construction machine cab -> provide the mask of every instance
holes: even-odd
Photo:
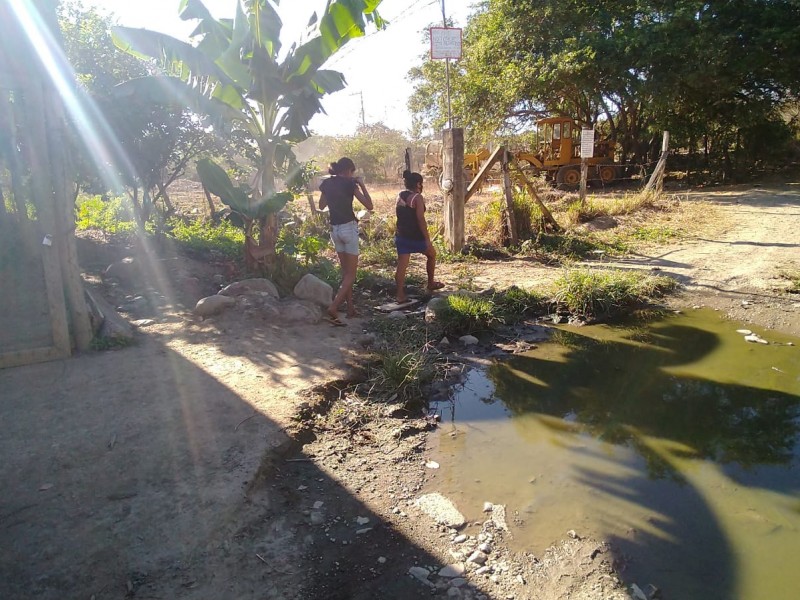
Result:
[[[537,123],[540,136],[539,148],[543,164],[566,164],[574,157],[578,148],[573,141],[575,127],[572,119],[561,117],[551,117],[538,120]]]

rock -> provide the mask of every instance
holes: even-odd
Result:
[[[452,598],[461,598],[464,596],[463,595],[460,589],[456,587],[450,587],[447,592],[447,597]]]
[[[358,525],[365,525],[371,521],[368,517],[357,517],[356,521]]]
[[[479,339],[471,335],[460,336],[459,341],[466,346],[478,345]]]
[[[215,295],[203,298],[198,301],[195,307],[194,312],[197,316],[204,317],[212,316],[221,312],[228,307],[235,305],[236,302],[234,298],[226,296]]]
[[[387,562],[387,558],[382,556],[378,558],[377,561],[380,564],[384,564]]]
[[[312,525],[320,525],[324,523],[324,515],[321,511],[315,510],[310,513],[310,519]]]
[[[313,507],[316,511],[316,509],[320,509],[324,504],[324,502],[319,500],[314,502]]]
[[[483,512],[491,512],[493,509],[493,503],[489,502],[484,502],[483,508]]]
[[[453,542],[458,544],[463,542],[467,540],[467,536],[463,534],[456,536],[453,541]]]
[[[751,330],[747,329],[740,329],[736,330],[737,333],[745,335],[751,335],[753,332]]]
[[[506,509],[505,505],[493,505],[492,508],[491,520],[495,527],[500,530],[508,531],[508,528],[506,518]]]
[[[455,528],[461,528],[466,522],[464,516],[460,513],[452,502],[438,492],[434,492],[423,496],[417,499],[415,503],[421,510],[433,519],[436,523]]]
[[[156,324],[156,321],[153,319],[139,319],[131,322],[131,325],[137,327],[147,327]]]
[[[637,600],[649,600],[645,594],[637,584],[633,583],[631,586],[631,590],[635,599]]]
[[[439,577],[450,578],[454,578],[461,577],[465,572],[465,567],[463,563],[456,563],[454,564],[448,565],[441,569],[438,573]]]
[[[270,299],[263,302],[258,309],[257,309],[263,319],[272,322],[279,322],[281,314],[281,306],[279,302],[272,299]]]
[[[580,537],[575,530],[569,530],[567,533],[568,537],[571,537],[569,538],[579,540],[581,539]]]
[[[280,297],[275,285],[269,280],[265,278],[252,278],[232,283],[227,286],[217,293],[221,295],[234,297],[250,293],[263,292],[276,299]]]
[[[746,335],[744,338],[745,341],[753,343],[768,344],[770,343],[766,340],[765,340],[756,334],[749,334],[751,335]]]
[[[478,546],[478,549],[482,552],[488,555],[492,552],[492,548],[490,544],[484,542]]]
[[[280,310],[280,317],[284,322],[293,323],[307,323],[312,324],[317,323],[321,320],[322,312],[320,307],[309,302],[299,301],[289,301],[281,305]]]
[[[471,554],[467,560],[468,562],[479,565],[484,565],[488,559],[488,557],[485,553],[480,551],[481,550],[477,550]]]
[[[312,302],[322,307],[327,307],[332,303],[333,297],[333,288],[329,285],[312,274],[309,273],[302,277],[293,290],[293,295],[300,299]]]
[[[467,584],[467,580],[459,577],[460,578],[455,578],[450,581],[450,586],[454,588],[458,588],[462,587]]]
[[[476,574],[479,575],[483,575],[488,573],[491,572],[491,568],[488,566],[482,566],[476,570]]]
[[[429,323],[434,322],[443,309],[448,305],[447,299],[443,297],[432,298],[426,305],[425,314],[425,321]]]
[[[425,466],[430,469],[439,469],[440,466],[438,462],[434,461],[429,461],[425,463]]]
[[[441,347],[446,347],[450,345],[450,342],[448,338],[447,337],[443,337],[441,341],[440,341],[438,345]]]
[[[97,337],[112,340],[119,342],[128,343],[132,342],[134,338],[134,330],[126,320],[117,313],[111,305],[101,295],[86,290],[85,293],[87,300],[87,307],[90,313],[90,321]]]
[[[377,339],[377,335],[370,333],[362,335],[358,338],[357,342],[360,346],[364,348],[368,348],[376,344]]]
[[[356,530],[356,535],[362,535],[367,533],[372,530],[372,527],[366,527],[368,528],[364,528]]]
[[[415,566],[410,568],[408,572],[410,575],[422,583],[432,588],[435,587],[433,583],[428,580],[428,576],[430,573],[426,568],[420,567]]]
[[[401,311],[393,311],[388,314],[388,318],[396,320],[403,319],[407,318],[406,317],[406,313],[405,313]]]
[[[213,275],[212,280],[216,285],[221,285],[224,283],[225,279],[224,275],[218,273]]]
[[[131,287],[135,287],[140,283],[142,276],[140,265],[138,260],[133,257],[126,257],[121,260],[113,263],[108,266],[102,275],[104,279],[110,278],[115,279],[124,285]]]

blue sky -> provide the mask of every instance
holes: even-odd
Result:
[[[315,117],[311,124],[315,133],[333,135],[351,134],[360,121],[361,97],[363,92],[366,121],[370,123],[381,121],[391,127],[404,131],[411,127],[411,118],[406,107],[411,88],[406,79],[407,70],[419,62],[419,56],[429,51],[422,38],[422,30],[432,23],[441,24],[442,15],[441,0],[384,0],[380,8],[381,15],[390,22],[388,29],[351,42],[325,66],[343,72],[348,83],[347,89],[325,98],[324,106],[328,114]],[[115,15],[121,25],[158,30],[185,39],[193,27],[177,17],[178,0],[85,0],[86,4],[94,5]],[[321,11],[325,5],[325,0],[283,0],[278,7],[286,33],[302,33],[312,11]],[[457,26],[464,27],[473,0],[445,0],[446,14],[455,19]],[[235,0],[204,0],[205,4],[216,17],[229,17],[234,15]],[[283,42],[289,44],[297,40],[290,34]]]

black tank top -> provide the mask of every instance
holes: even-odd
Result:
[[[404,190],[398,196],[396,204],[397,228],[397,236],[408,239],[421,240],[425,239],[419,225],[415,206],[410,206],[406,203],[412,203],[422,197],[415,192]]]
[[[329,208],[330,223],[333,225],[339,225],[355,221],[356,219],[353,209],[353,201],[356,185],[355,180],[347,177],[333,176],[322,181],[319,189],[325,195]]]

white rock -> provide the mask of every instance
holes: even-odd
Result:
[[[466,346],[477,345],[479,341],[477,338],[471,335],[460,336],[459,341]]]
[[[450,500],[437,492],[422,496],[414,502],[421,510],[429,516],[437,523],[451,527],[458,528],[462,527],[466,521],[464,517]]]
[[[493,503],[489,502],[484,502],[483,508],[483,512],[492,512],[493,508]]]
[[[281,305],[280,312],[280,317],[284,322],[293,323],[307,323],[312,324],[320,321],[322,314],[321,309],[312,303],[300,301],[290,301]]]
[[[234,297],[250,293],[267,293],[271,298],[279,299],[279,294],[277,288],[271,281],[265,278],[252,278],[232,283],[227,286],[218,292],[219,295]]]
[[[461,577],[465,572],[465,567],[463,563],[457,563],[448,565],[439,570],[438,575],[445,578],[454,578]]]
[[[426,568],[420,567],[415,566],[410,568],[408,572],[410,575],[422,583],[432,588],[435,587],[433,583],[428,580],[428,576],[430,573]]]
[[[481,575],[491,572],[491,567],[487,566],[482,566],[476,570],[476,574]]]
[[[467,540],[467,536],[463,534],[456,536],[453,541],[455,543],[462,543]]]
[[[382,556],[378,558],[377,561],[380,564],[384,564],[387,562],[387,558]]]
[[[430,323],[435,321],[438,315],[447,305],[447,299],[442,297],[434,297],[427,303],[425,311],[425,321]]]
[[[295,287],[293,293],[297,298],[310,301],[322,307],[326,307],[331,304],[333,297],[333,288],[329,285],[312,274],[309,273],[302,277]]]
[[[480,565],[484,565],[488,559],[488,556],[484,553],[478,550],[474,551],[467,560],[468,562]]]
[[[486,543],[483,543],[478,546],[478,549],[482,552],[486,554],[490,554],[492,552],[492,548],[490,544]]]
[[[372,527],[369,527],[365,528],[359,529],[356,531],[356,535],[362,535],[367,533],[372,530]]]
[[[440,467],[439,463],[435,461],[429,461],[425,463],[425,466],[430,469],[439,469]]]
[[[495,504],[497,505],[493,505],[492,510],[491,520],[494,526],[499,530],[508,531],[506,516],[506,509],[505,505],[499,505]]]
[[[314,502],[313,507],[316,511],[316,509],[320,509],[324,504],[324,502],[319,500]]]
[[[368,517],[357,517],[356,521],[358,525],[365,525],[371,521]]]
[[[740,329],[736,330],[737,333],[745,335],[749,335],[753,333],[751,330],[747,329]]]
[[[220,313],[226,308],[235,304],[236,302],[234,298],[226,296],[215,295],[215,296],[206,297],[199,300],[195,307],[194,312],[197,316],[206,317]]]
[[[635,599],[639,600],[648,600],[647,596],[641,589],[637,584],[633,583],[631,586],[631,590]]]
[[[751,335],[746,335],[744,338],[745,341],[753,343],[767,344],[770,343],[766,340],[765,340],[756,334],[749,334]]]

